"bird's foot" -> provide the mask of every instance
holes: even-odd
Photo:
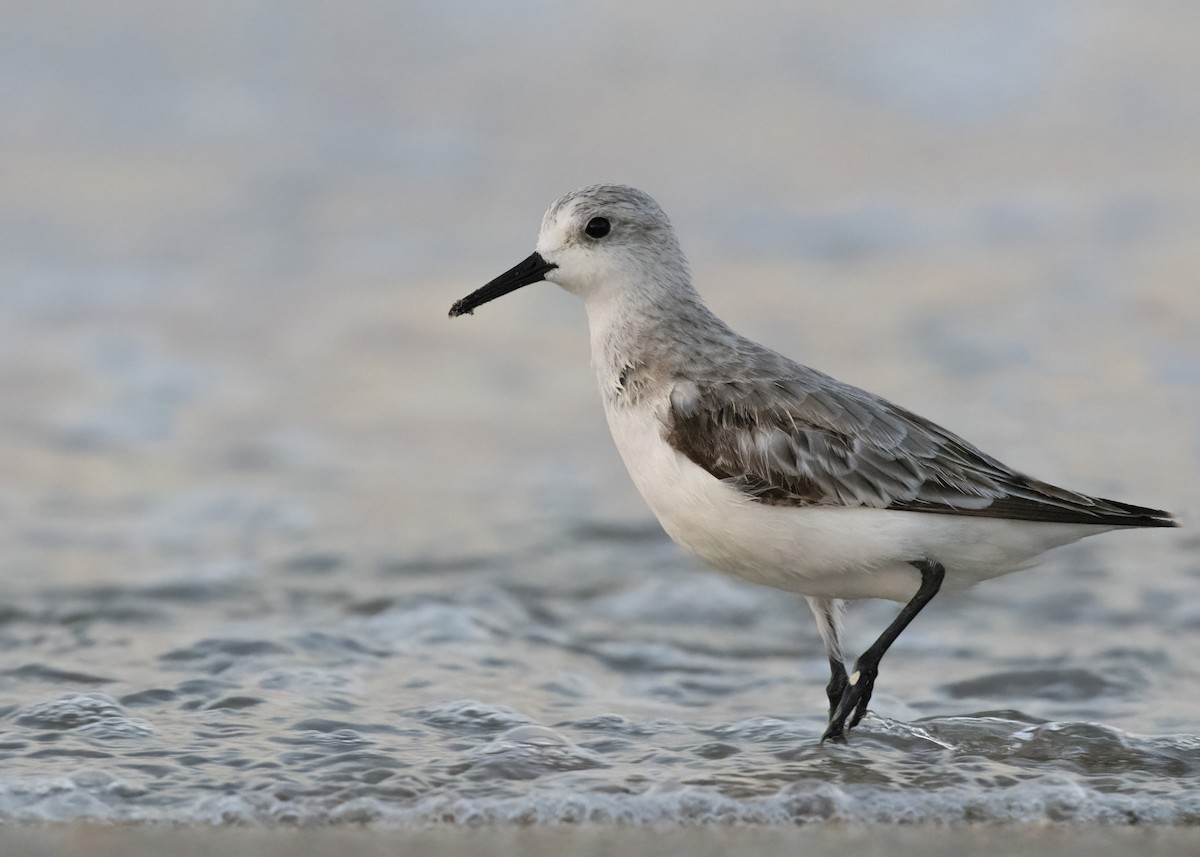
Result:
[[[854,728],[862,719],[866,712],[878,673],[877,666],[871,665],[856,664],[854,671],[848,676],[839,701],[831,712],[828,726],[821,740],[842,743],[846,742],[845,731]]]

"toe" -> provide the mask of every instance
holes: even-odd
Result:
[[[835,744],[846,744],[847,742],[844,732],[840,727],[835,730],[831,725],[825,732],[821,739],[821,743],[829,742]]]

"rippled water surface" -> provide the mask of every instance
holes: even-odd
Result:
[[[650,583],[591,581],[586,589],[494,583],[476,571],[447,574],[448,580],[298,584],[283,572],[225,585],[57,592],[53,605],[16,607],[6,621],[7,669],[2,807],[10,817],[294,821],[726,821],[1043,819],[1115,822],[1196,822],[1200,740],[1190,734],[1138,734],[1100,721],[1151,696],[1167,656],[1092,647],[1065,666],[998,657],[955,642],[955,623],[941,619],[942,634],[921,636],[930,651],[895,655],[913,663],[892,671],[875,710],[846,747],[820,746],[818,651],[771,595],[676,573]],[[956,667],[976,678],[949,684],[938,676],[969,656]],[[555,565],[571,564],[574,550],[548,551]],[[603,552],[615,563],[631,551],[619,542]],[[1042,716],[996,707],[1017,704]]]
[[[365,5],[360,16],[315,3],[214,4],[167,18],[132,0],[99,11],[78,3],[72,30],[36,6],[13,11],[0,38],[4,83],[0,202],[0,820],[109,820],[432,823],[621,821],[643,823],[862,821],[1200,824],[1200,542],[1190,526],[1198,505],[1200,367],[1200,103],[1194,63],[1200,22],[1191,4],[979,3],[968,12],[925,1],[899,13],[808,3],[803,11],[689,4],[686,21],[621,4],[566,15],[524,2],[470,15],[436,4]],[[928,415],[1022,469],[1081,490],[1178,511],[1182,530],[1110,534],[1054,554],[1040,567],[931,604],[884,659],[871,713],[844,746],[823,746],[826,664],[807,609],[797,597],[733,582],[703,569],[666,540],[632,488],[608,437],[589,370],[583,310],[551,287],[534,287],[451,323],[449,304],[529,253],[543,206],[571,186],[614,178],[646,186],[675,219],[702,293],[740,331]],[[853,648],[865,648],[896,607],[864,602],[849,615]]]

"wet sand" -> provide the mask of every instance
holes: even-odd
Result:
[[[719,857],[734,854],[750,857],[813,857],[854,854],[858,857],[952,857],[968,854],[1080,857],[1118,857],[1138,853],[1167,857],[1195,854],[1200,846],[1200,831],[1193,829],[1106,829],[1053,826],[979,826],[967,828],[913,827],[885,829],[839,825],[760,829],[709,827],[702,830],[628,830],[598,827],[503,830],[428,830],[424,831],[296,830],[146,829],[112,826],[0,830],[0,846],[7,857],[108,857],[167,854],[183,857],[221,857],[232,854],[260,857],[317,857],[334,854],[356,857],[417,854],[433,857],[481,854],[520,857],[626,857],[645,854],[666,857]]]

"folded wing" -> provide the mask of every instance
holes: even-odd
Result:
[[[945,429],[915,414],[871,394],[791,363],[793,370],[768,385],[737,381],[680,380],[673,388],[665,435],[668,442],[697,465],[764,503],[779,505],[865,507],[921,512],[1123,527],[1176,526],[1169,513],[1072,492],[1017,473]]]

